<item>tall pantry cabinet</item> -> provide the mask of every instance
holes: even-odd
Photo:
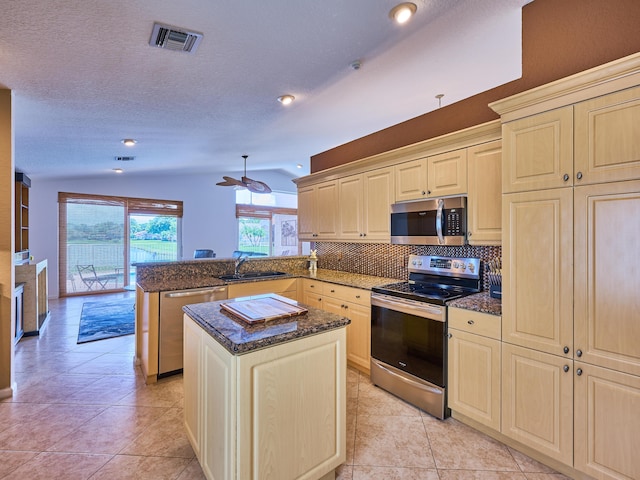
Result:
[[[640,479],[640,457],[636,453],[640,435],[640,266],[637,247],[640,230],[640,53],[492,104],[503,120],[503,288],[502,429],[503,434],[565,465],[598,479]]]

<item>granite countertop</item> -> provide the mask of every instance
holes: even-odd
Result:
[[[460,298],[447,303],[447,306],[470,310],[489,314],[501,316],[502,312],[500,299],[491,298],[488,291],[484,291],[479,293]]]
[[[238,355],[308,336],[343,327],[349,324],[350,320],[345,317],[306,306],[308,313],[302,315],[250,325],[220,309],[220,303],[240,301],[237,299],[212,302],[194,304],[183,307],[183,311],[197,323],[233,355]],[[270,293],[271,295],[296,305],[299,303]]]
[[[399,281],[398,279],[358,274],[333,270],[319,269],[313,274],[307,268],[288,272],[287,275],[229,281],[226,282],[214,276],[198,276],[163,278],[161,281],[140,283],[138,285],[146,292],[168,291],[230,285],[233,284],[248,283],[282,279],[291,278],[306,278],[358,288],[369,290],[375,286],[382,285]]]

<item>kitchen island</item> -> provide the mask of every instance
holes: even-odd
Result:
[[[184,306],[184,421],[187,434],[205,475],[208,479],[335,479],[334,469],[346,460],[346,327],[350,320],[311,307],[306,314],[250,325],[221,309],[221,304],[239,302],[244,299],[235,299]],[[295,301],[273,295],[277,299],[297,305]]]

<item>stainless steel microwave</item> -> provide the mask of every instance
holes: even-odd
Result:
[[[393,204],[391,208],[391,244],[428,245],[466,245],[467,223],[466,196],[445,198],[437,198],[419,201]]]

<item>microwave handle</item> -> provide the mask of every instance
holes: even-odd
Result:
[[[440,245],[444,245],[444,239],[442,229],[443,212],[444,204],[444,199],[438,199],[437,211],[436,218],[436,232],[438,237],[438,241]]]

